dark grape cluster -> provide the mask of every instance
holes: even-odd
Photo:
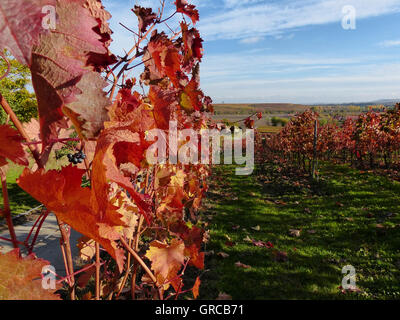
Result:
[[[67,155],[69,162],[75,164],[82,163],[86,156],[82,151],[80,151],[76,153],[72,155],[73,154],[69,154]]]

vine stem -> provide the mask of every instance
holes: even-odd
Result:
[[[131,253],[128,252],[128,256],[127,259],[125,275],[124,276],[119,289],[116,295],[116,298],[118,298],[122,292],[123,289],[126,283],[128,277],[130,273],[131,267]],[[130,239],[128,244],[131,248],[132,246],[132,239]]]
[[[32,141],[24,129],[22,124],[4,97],[0,93],[0,104],[15,126],[18,131],[28,144],[27,145],[32,154],[34,159],[37,164],[39,169],[45,168],[42,162],[38,151],[35,145],[31,144]],[[73,271],[73,264],[71,250],[69,238],[64,227],[64,223],[62,221],[57,219],[58,224],[60,231],[62,239],[62,248],[64,248],[66,254],[62,256],[67,260],[64,261],[67,267],[66,272],[72,273],[72,277],[71,281],[73,287],[74,280]],[[71,299],[74,300],[75,298],[75,289],[71,286]],[[13,224],[11,219],[9,230],[13,230]]]
[[[148,267],[138,254],[132,249],[124,239],[121,235],[120,240],[121,242],[127,251],[131,253],[131,254],[142,267],[144,270],[149,276],[156,286],[157,283],[157,280],[155,276]]]
[[[71,142],[76,141],[74,142],[82,141],[78,138],[64,138],[60,139],[51,139],[50,138],[49,143],[60,143]],[[32,142],[28,142],[22,143],[25,145],[34,145],[41,144],[44,142],[40,141],[30,141]]]
[[[3,210],[3,214],[6,220],[11,238],[13,245],[14,248],[19,248],[18,243],[18,241],[16,236],[14,227],[11,216],[11,212],[9,202],[7,186],[6,175],[2,168],[0,168],[1,183],[2,185],[3,202],[4,206]]]
[[[96,272],[95,276],[96,282],[96,289],[95,287],[96,293],[96,300],[100,300],[100,265],[101,267],[100,260],[100,247],[98,242],[95,243],[96,261]]]
[[[136,285],[136,281],[138,265],[136,260],[134,264],[134,269],[131,280],[131,293],[132,299],[135,299]],[[136,235],[135,244],[135,250],[137,251],[139,247],[139,240],[140,238],[142,225],[144,221],[144,217],[142,214],[139,219],[139,224]]]
[[[66,229],[65,226],[69,226],[57,218],[57,220],[61,234],[62,239],[61,244],[63,250],[65,250],[65,255],[63,252],[63,256],[66,263],[67,270],[66,270],[68,275],[69,273],[70,292],[70,296],[71,300],[75,300],[75,289],[74,284],[75,286],[74,268],[70,243],[70,238],[69,234]]]
[[[121,75],[132,62],[133,60],[137,58],[137,57],[136,53],[122,68],[118,75],[113,74],[113,71],[118,67],[119,67],[124,60],[122,60],[115,65],[112,69],[110,69],[106,76],[106,79],[108,79],[110,75],[113,75],[114,79],[112,89],[109,91],[113,93],[115,92],[115,88]],[[137,48],[138,48],[140,44],[148,35],[153,29],[155,26],[155,24],[153,24],[146,33],[145,35],[144,35],[140,38],[138,40],[128,53],[126,55],[127,59],[131,53]],[[110,98],[112,99],[112,97],[110,94]]]
[[[176,12],[171,16],[165,20],[161,20],[162,18],[165,6],[165,1],[162,2],[162,7],[159,11],[159,16],[157,20],[153,23],[144,35],[140,32],[138,39],[133,47],[126,54],[126,55],[109,70],[106,76],[107,80],[112,74],[114,78],[113,85],[110,91],[110,97],[112,100],[116,87],[121,76],[127,69],[130,64],[138,57],[137,52],[130,60],[129,57],[133,52],[136,48],[138,53],[139,46],[143,40],[147,38],[147,37],[152,31],[156,25],[165,21],[173,17],[177,12]],[[119,72],[117,76],[113,73],[123,62],[127,62],[125,64]],[[128,28],[121,24],[121,25],[129,30]]]

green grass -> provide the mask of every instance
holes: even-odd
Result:
[[[215,169],[206,215],[209,219],[210,239],[205,250],[212,252],[206,256],[206,271],[202,277],[200,299],[215,299],[220,291],[238,299],[396,299],[400,298],[400,194],[400,184],[369,173],[361,173],[346,167],[325,164],[320,171],[322,177],[319,182],[312,183],[305,177],[289,177],[270,166],[258,179],[256,174],[246,177],[234,176],[233,167],[221,166]],[[353,265],[356,270],[357,287],[363,292],[342,294],[339,289],[344,275],[340,272],[345,265]],[[274,244],[274,249],[260,248],[243,240],[247,236],[255,240],[270,241]],[[288,258],[286,262],[276,262],[273,251],[286,251]],[[294,237],[289,234],[289,229],[301,229],[300,237]],[[250,265],[249,270],[234,266],[237,261]],[[229,257],[224,259],[218,256],[218,252],[228,253]],[[228,237],[235,245],[231,247],[226,244]],[[260,232],[250,229],[260,225]],[[284,205],[275,203],[276,199],[282,201]],[[376,228],[379,223],[385,228]],[[240,229],[233,230],[238,224]]]
[[[23,170],[22,166],[13,165],[11,164],[7,173],[7,183],[10,205],[12,214],[15,215],[25,212],[30,209],[35,207],[39,205],[39,203],[29,195],[20,188],[16,183],[16,179],[19,177]],[[0,195],[0,205],[3,206],[3,197],[1,192]]]
[[[9,168],[7,172],[7,182],[10,204],[12,214],[16,215],[20,214],[40,205],[40,203],[34,199],[17,185],[16,180],[21,174],[25,167],[10,163]],[[55,159],[54,150],[50,155],[47,163],[46,164],[46,170],[59,169],[63,166],[67,165],[68,161],[66,156],[58,160]],[[3,207],[3,197],[0,191],[0,206]],[[31,166],[33,161],[31,158]]]

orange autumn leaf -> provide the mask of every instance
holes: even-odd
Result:
[[[93,195],[91,203],[95,211],[100,213],[100,217],[106,217],[109,204],[108,196],[110,189],[109,183],[113,182],[128,191],[134,202],[148,222],[151,220],[150,212],[151,204],[148,200],[148,196],[139,193],[134,187],[131,181],[130,177],[125,176],[121,170],[120,165],[126,163],[131,163],[137,168],[139,168],[144,157],[144,151],[147,145],[139,133],[132,131],[130,125],[117,128],[109,128],[103,131],[98,139],[93,163],[92,176],[92,191]]]
[[[92,207],[90,199],[92,194],[90,189],[81,187],[82,177],[85,171],[72,166],[63,167],[62,171],[51,170],[46,172],[42,169],[32,173],[27,167],[17,181],[19,186],[57,215],[57,217],[82,234],[100,243],[116,261],[121,271],[123,267],[124,255],[123,250],[118,248],[114,237],[108,238],[109,234],[100,228],[100,225],[119,226],[125,226],[119,213],[115,211],[111,214],[111,210],[112,206],[107,204],[108,212],[107,216],[101,217],[100,213]]]
[[[139,93],[135,91],[132,94],[132,88],[123,88],[119,90],[114,102],[109,109],[109,113],[110,123],[107,123],[106,126],[110,124],[117,123],[121,123],[129,121],[134,121],[138,114],[133,114],[136,109],[143,103],[142,99]]]
[[[189,247],[186,247],[185,250],[185,256],[190,257],[189,264],[194,266],[199,269],[204,269],[204,252],[199,252],[199,250],[195,244],[194,244]]]
[[[192,289],[193,296],[196,300],[199,295],[199,289],[201,282],[200,278],[198,277],[197,277],[194,285]]]
[[[21,143],[23,140],[22,136],[16,130],[12,128],[8,125],[0,125],[0,166],[7,163],[4,159],[8,159],[18,164],[23,165],[28,165],[27,155]]]
[[[147,51],[143,58],[143,60],[150,73],[150,79],[154,80],[158,78],[168,77],[176,88],[180,88],[178,74],[181,73],[181,61],[182,57],[179,53],[178,49],[174,46],[171,40],[166,37],[165,33],[162,32],[160,33],[155,32],[152,36],[149,42],[147,47]],[[148,59],[150,55],[151,59]]]
[[[190,113],[194,111],[198,111],[201,110],[202,106],[202,101],[203,95],[202,91],[200,91],[198,87],[198,82],[194,79],[196,78],[192,78],[186,87],[181,91],[180,96],[180,104],[183,109],[187,112]]]
[[[21,259],[18,248],[6,254],[0,253],[0,300],[61,300],[59,296],[54,293],[56,289],[43,289],[42,284],[41,275],[43,267],[44,267],[50,264],[48,261],[36,258],[33,254]]]
[[[165,284],[164,287],[165,291],[169,287],[169,283],[166,282],[173,280],[176,277],[184,262],[184,251],[185,247],[183,242],[179,240],[173,239],[170,245],[156,240],[150,243],[150,249],[147,251],[145,256],[152,262],[151,267],[155,274],[157,281],[159,285]]]
[[[175,109],[177,104],[176,99],[175,92],[172,90],[163,90],[157,86],[150,86],[149,92],[148,96],[150,100],[153,107],[154,119],[157,125],[157,128],[165,130],[169,129],[169,123],[171,116],[171,112]]]
[[[189,265],[194,266],[199,269],[204,269],[204,252],[200,252],[203,242],[204,230],[201,229],[193,225],[191,229],[182,221],[178,222],[173,223],[169,226],[170,232],[177,236],[184,241],[185,248],[184,253],[187,258],[189,258]]]

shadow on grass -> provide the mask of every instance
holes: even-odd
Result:
[[[399,196],[400,184],[371,174],[364,174],[346,167],[326,165],[321,169],[322,179],[318,182],[306,182],[310,187],[289,188],[285,186],[295,184],[297,178],[281,179],[282,175],[271,172],[270,183],[260,183],[255,176],[245,177],[235,176],[231,167],[218,167],[215,175],[228,186],[212,194],[210,205],[215,217],[210,221],[211,239],[206,249],[215,253],[206,257],[206,272],[202,278],[203,283],[200,292],[201,299],[215,299],[219,292],[225,292],[235,299],[386,299],[400,298],[400,233]],[[344,275],[341,271],[344,265],[353,265],[357,273],[357,285],[363,292],[356,294],[342,294],[338,288]],[[259,248],[243,239],[247,237],[253,239],[273,242],[275,249]],[[286,251],[288,258],[286,262],[276,262],[273,251]],[[250,265],[249,270],[234,266],[237,261]],[[289,236],[289,229],[300,230],[300,237]],[[225,259],[217,256],[218,251],[228,253],[229,257]],[[260,225],[260,232],[251,228]],[[235,246],[227,245],[228,238]]]

